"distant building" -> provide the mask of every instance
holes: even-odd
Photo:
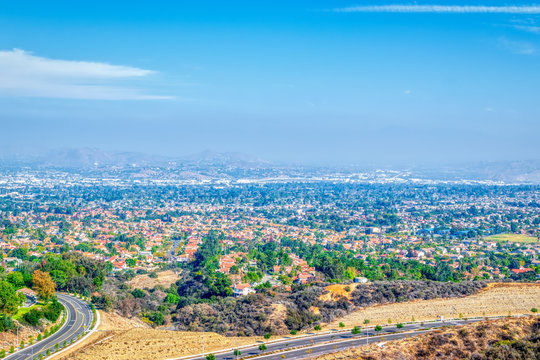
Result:
[[[378,227],[369,227],[366,229],[366,233],[369,234],[379,234],[381,233],[381,229]]]
[[[355,277],[354,279],[354,283],[367,283],[368,281],[368,279],[364,277]]]
[[[32,290],[28,288],[23,288],[16,291],[17,293],[24,294],[26,298],[25,305],[24,303],[23,307],[29,307],[33,305],[37,302],[37,294]]]
[[[314,280],[314,276],[312,274],[304,272],[305,273],[299,273],[294,281],[295,283],[306,284]]]
[[[251,293],[255,293],[255,292],[254,288],[253,290],[250,284],[244,283],[242,284],[235,284],[233,287],[233,296],[246,296],[250,294]]]

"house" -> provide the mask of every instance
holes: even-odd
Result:
[[[314,280],[314,276],[312,274],[303,272],[305,273],[299,273],[294,281],[295,283],[306,284]]]
[[[32,290],[28,288],[22,288],[18,290],[17,289],[16,293],[25,295],[26,299],[25,303],[22,307],[29,307],[33,305],[37,302],[37,294]]]
[[[355,277],[354,279],[354,283],[367,283],[368,281],[368,279],[364,277]]]
[[[520,268],[518,269],[512,269],[511,271],[515,274],[519,274],[529,272],[535,271],[531,268]]]
[[[237,297],[238,296],[246,296],[250,294],[255,292],[255,290],[251,288],[251,285],[246,283],[242,283],[244,284],[235,284],[233,287],[233,296]]]
[[[125,261],[119,261],[117,262],[113,262],[113,271],[119,271],[127,269],[127,265]]]

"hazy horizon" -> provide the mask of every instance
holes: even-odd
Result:
[[[507,6],[491,1],[475,7],[463,1],[368,3],[364,1],[260,2],[236,1],[225,4],[213,1],[187,3],[143,1],[132,3],[94,1],[73,7],[68,1],[5,3],[0,18],[0,123],[3,134],[0,155],[44,153],[53,149],[84,147],[179,157],[211,149],[220,152],[239,152],[277,163],[320,164],[421,164],[533,160],[540,158],[540,106],[540,6],[522,2]]]

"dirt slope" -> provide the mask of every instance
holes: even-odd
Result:
[[[380,343],[317,357],[314,359],[321,360],[339,360],[343,359],[362,360],[387,360],[397,359],[401,360],[430,359],[468,359],[483,353],[487,349],[501,341],[511,341],[521,339],[532,334],[535,323],[538,327],[538,318],[516,318],[477,323],[459,327],[439,330],[423,335],[411,338]]]
[[[394,323],[411,321],[413,316],[417,321],[435,319],[441,316],[449,318],[451,314],[455,317],[462,313],[463,317],[501,315],[524,313],[529,313],[532,307],[540,308],[540,283],[527,284],[505,283],[491,284],[485,289],[474,295],[462,298],[446,299],[421,300],[368,307],[354,312],[323,326],[324,329],[337,328],[341,321],[348,327],[362,325],[365,319],[369,319],[371,324],[387,324],[389,318]]]
[[[177,274],[171,270],[159,272],[157,274],[158,278],[151,278],[148,274],[138,275],[133,278],[129,283],[132,287],[142,289],[146,288],[151,289],[157,285],[161,285],[165,288],[169,288],[171,284],[175,283],[179,278],[178,274]]]

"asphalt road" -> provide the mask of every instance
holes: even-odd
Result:
[[[55,333],[47,338],[6,357],[7,360],[29,360],[38,359],[40,353],[45,357],[48,348],[54,353],[56,343],[61,347],[65,340],[69,344],[72,339],[77,340],[77,336],[90,328],[93,318],[93,313],[90,307],[86,302],[71,296],[62,294],[58,294],[58,299],[64,306],[67,312],[65,325]]]
[[[422,334],[428,331],[427,329],[434,329],[446,326],[454,326],[480,321],[483,319],[472,319],[470,320],[461,320],[426,322],[423,326],[417,323],[413,324],[404,324],[403,329],[397,329],[395,325],[384,326],[382,331],[376,332],[372,329],[367,329],[363,330],[358,334],[353,334],[350,330],[341,332],[337,331],[333,333],[317,335],[315,332],[310,336],[305,337],[291,338],[286,340],[273,343],[265,343],[268,350],[260,351],[257,346],[240,349],[241,353],[241,357],[250,356],[255,356],[259,359],[272,359],[281,360],[283,354],[288,359],[299,359],[333,352],[377,342],[399,339],[409,336],[410,337]],[[216,360],[234,360],[233,350],[226,353],[215,353]],[[190,357],[190,359],[197,360],[204,360],[205,358],[201,356],[199,357]],[[280,351],[278,353],[265,355],[263,354],[276,351]],[[293,349],[297,347],[303,347],[299,349]],[[384,336],[384,340],[380,339]]]

